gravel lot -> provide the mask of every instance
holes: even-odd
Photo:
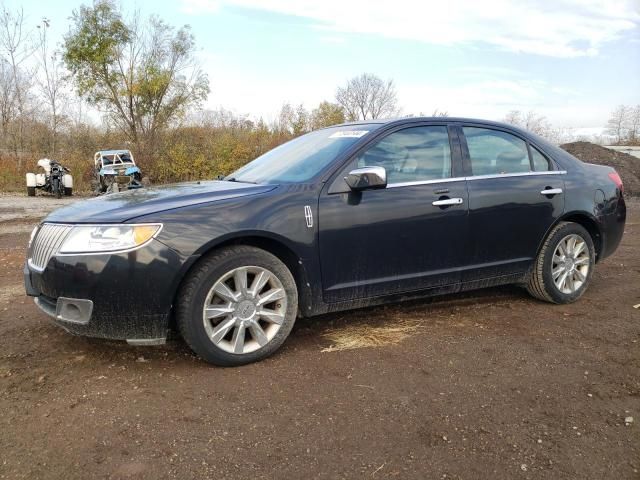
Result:
[[[212,368],[197,359],[177,339],[162,347],[136,348],[120,343],[73,337],[53,325],[23,293],[21,270],[30,229],[47,210],[74,199],[32,198],[1,195],[0,204],[0,479],[239,478],[562,479],[567,478],[640,479],[640,310],[632,307],[640,302],[640,201],[630,202],[626,233],[618,253],[597,266],[591,287],[578,303],[558,307],[535,301],[515,287],[489,289],[464,295],[332,315],[299,322],[281,352],[261,363],[233,369]],[[344,350],[335,347],[341,333],[367,332],[382,339],[376,347]],[[407,325],[400,336],[393,327]]]

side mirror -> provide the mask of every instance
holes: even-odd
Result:
[[[365,167],[354,169],[344,178],[346,183],[352,190],[356,191],[385,188],[387,185],[386,169],[378,166],[370,167],[365,166]]]

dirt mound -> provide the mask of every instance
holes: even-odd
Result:
[[[640,159],[625,153],[612,150],[605,147],[588,142],[581,141],[563,144],[559,146],[563,149],[584,162],[602,165],[606,165],[615,168],[622,178],[625,194],[629,196],[640,196]]]

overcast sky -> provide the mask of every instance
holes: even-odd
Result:
[[[336,86],[359,73],[368,72],[395,81],[403,113],[430,113],[436,108],[452,115],[500,119],[511,109],[534,110],[547,117],[555,126],[578,127],[602,127],[616,104],[640,104],[640,0],[512,0],[453,1],[405,0],[382,1],[350,0],[199,0],[124,2],[125,10],[137,8],[144,14],[156,14],[174,25],[191,24],[211,86],[208,108],[222,106],[241,114],[273,118],[284,101],[312,108],[323,100],[333,100]],[[30,23],[37,24],[41,17],[49,18],[58,41],[68,28],[68,18],[81,2],[66,0],[29,0],[23,1],[5,0],[8,7],[23,6]]]

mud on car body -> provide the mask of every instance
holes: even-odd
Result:
[[[220,181],[196,182],[134,190],[76,203],[51,213],[33,233],[24,274],[27,292],[57,323],[71,333],[123,340],[138,344],[162,343],[174,327],[201,358],[218,365],[237,365],[263,359],[283,344],[296,318],[407,299],[510,283],[521,284],[536,298],[553,303],[575,302],[587,289],[595,264],[615,251],[623,234],[626,212],[620,178],[612,168],[585,164],[535,135],[504,124],[460,118],[413,118],[345,124],[309,133],[267,153]]]

